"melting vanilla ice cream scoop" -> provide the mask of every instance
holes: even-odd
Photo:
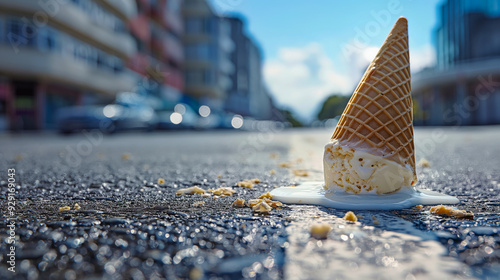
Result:
[[[381,194],[387,194],[396,192],[403,188],[411,188],[413,181],[413,173],[411,169],[403,166],[395,162],[362,150],[356,150],[347,146],[341,145],[338,140],[333,140],[325,146],[324,165],[325,189],[337,192],[346,192],[356,194],[372,193]]]

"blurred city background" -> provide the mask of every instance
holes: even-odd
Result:
[[[398,0],[366,2],[366,7],[359,8],[360,4],[331,1],[306,1],[219,0],[0,0],[0,131],[49,130],[71,133],[83,129],[100,129],[107,132],[132,129],[157,130],[184,129],[253,129],[259,124],[286,127],[311,126],[334,126],[361,76],[399,15],[409,18],[415,125],[479,125],[500,124],[500,0],[435,0],[424,3]]]

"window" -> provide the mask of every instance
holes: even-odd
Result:
[[[203,83],[204,77],[203,78],[204,73],[202,71],[196,70],[192,70],[190,71],[186,71],[186,83],[191,84],[198,84]]]
[[[186,22],[186,33],[190,34],[194,34],[201,33],[202,27],[201,21],[198,19],[187,19]]]
[[[35,46],[36,42],[36,32],[35,27],[28,23],[23,22],[19,19],[10,19],[7,23],[6,39],[11,45],[15,47],[24,46]]]
[[[187,58],[196,59],[210,59],[213,55],[213,49],[210,45],[204,44],[191,44],[186,46],[186,56]]]
[[[61,48],[60,36],[59,32],[51,28],[51,27],[46,26],[44,27],[39,28],[38,33],[38,48],[43,51],[59,51]]]
[[[213,84],[215,79],[214,79],[215,77],[213,71],[207,70],[205,70],[204,73],[204,83],[207,84]]]
[[[112,57],[111,60],[111,64],[113,71],[113,72],[118,73],[123,71],[123,61],[117,57]]]
[[[4,27],[3,23],[3,19],[4,18],[0,17],[0,43],[4,41],[4,35],[3,37],[4,32],[3,25]]]

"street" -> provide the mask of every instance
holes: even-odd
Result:
[[[333,132],[333,128],[284,130],[280,128],[262,127],[253,132],[237,131],[136,132],[107,135],[96,130],[64,137],[50,133],[0,134],[1,236],[0,279],[264,279],[449,279],[499,279],[500,269],[500,126],[415,128],[416,162],[428,162],[417,167],[418,187],[456,196],[462,202],[455,207],[475,213],[473,220],[429,214],[430,206],[393,211],[354,211],[359,217],[358,223],[348,223],[342,218],[347,211],[314,206],[288,205],[273,209],[269,215],[254,214],[250,207],[236,208],[231,205],[236,198],[254,199],[278,186],[289,186],[305,181],[321,181],[323,148]],[[231,187],[236,193],[222,197],[195,195],[176,195],[177,190],[199,185],[203,190]],[[319,240],[310,236],[310,226],[319,221],[333,226],[327,239]],[[235,186],[240,181],[255,178],[261,180],[251,188]],[[15,253],[15,272],[9,270],[10,251]],[[9,178],[16,181],[15,195],[9,195]],[[307,177],[295,176],[293,170],[305,170]],[[8,201],[15,201],[15,206],[9,209]]]

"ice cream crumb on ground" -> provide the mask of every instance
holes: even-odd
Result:
[[[279,158],[279,154],[275,153],[271,153],[270,156],[270,158],[275,159]]]
[[[203,271],[199,268],[195,267],[196,268],[191,269],[189,273],[189,276],[191,280],[195,280],[202,279],[203,275]]]
[[[272,171],[271,169],[269,173],[272,175],[276,174],[276,170],[272,169]]]
[[[62,206],[64,207],[60,207],[59,210],[60,211],[67,211],[71,210],[71,207],[69,206]]]
[[[329,224],[323,223],[316,223],[311,226],[310,231],[311,237],[313,237],[317,239],[326,239],[329,233],[332,229],[332,228]]]
[[[165,183],[165,180],[162,178],[158,178],[157,182],[158,182],[159,185],[161,185]]]
[[[442,205],[439,205],[431,207],[430,212],[431,214],[440,215],[447,215],[456,217],[461,218],[471,218],[475,217],[473,212],[469,212],[465,210],[461,210],[457,209],[447,206]]]
[[[423,208],[423,205],[416,205],[415,207],[420,210],[421,209]]]
[[[287,168],[291,167],[292,163],[290,162],[282,162],[277,165],[281,168]]]
[[[268,198],[271,199],[274,197],[269,193],[271,192],[266,192],[268,193],[265,193],[261,195],[257,198],[262,199]]]
[[[247,206],[252,207],[253,207],[258,204],[262,202],[266,202],[269,205],[274,208],[277,207],[281,207],[283,204],[279,201],[275,201],[268,199],[251,199],[247,201]]]
[[[210,189],[208,191],[215,195],[221,195],[228,196],[233,194],[237,192],[236,191],[229,187],[220,187],[214,190]]]
[[[309,175],[308,171],[301,169],[293,169],[292,172],[293,172],[295,176],[304,177],[310,176]]]
[[[129,153],[124,153],[122,156],[122,160],[126,161],[129,160],[130,160],[131,156]]]
[[[223,175],[219,174],[217,176],[218,179],[222,178],[222,176]]]
[[[373,221],[374,225],[379,225],[380,223],[378,219],[374,216],[372,216]]]
[[[274,208],[279,207],[281,207],[283,205],[280,201],[266,200],[264,201],[269,205]]]
[[[253,178],[255,179],[243,180],[241,181],[236,183],[237,186],[242,187],[249,188],[253,188],[254,184],[257,184],[261,182],[261,180],[257,178]]]
[[[363,216],[359,214],[356,214],[357,219],[359,220],[363,218]]]
[[[266,202],[262,201],[252,207],[252,211],[258,213],[270,213],[272,209]]]
[[[417,163],[417,167],[418,166],[425,168],[430,167],[430,162],[427,160],[423,158]]]
[[[74,208],[74,209],[78,210],[81,209],[81,208],[78,203],[75,203]]]
[[[238,198],[232,203],[233,208],[234,207],[244,207],[245,205],[245,200]]]
[[[203,201],[199,201],[194,203],[193,202],[193,207],[198,207],[203,205],[206,203]]]
[[[193,186],[193,187],[181,189],[177,190],[176,195],[186,195],[201,194],[205,194],[206,192],[206,191],[197,186]]]
[[[352,211],[349,211],[345,214],[344,218],[346,221],[351,222],[357,222],[358,220],[356,216]]]

